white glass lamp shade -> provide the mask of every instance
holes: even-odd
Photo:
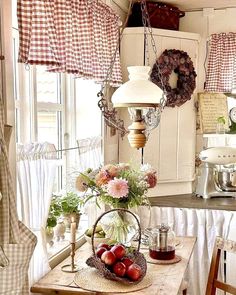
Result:
[[[150,68],[149,66],[131,66],[127,68],[129,73],[129,81],[121,85],[115,92],[112,97],[112,102],[114,107],[157,107],[164,92],[155,84],[149,80],[149,76]]]

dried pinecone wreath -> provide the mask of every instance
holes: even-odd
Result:
[[[158,59],[157,61],[161,73],[161,77],[167,93],[167,101],[166,106],[171,107],[180,106],[186,102],[186,101],[191,99],[191,96],[196,86],[196,73],[194,69],[193,63],[191,59],[187,53],[183,51],[174,49],[165,50]],[[156,63],[155,63],[152,69],[151,80],[161,88],[164,88],[160,80],[160,75],[158,72],[158,67]],[[173,70],[178,76],[177,84],[177,88],[171,88],[169,81],[170,76]]]

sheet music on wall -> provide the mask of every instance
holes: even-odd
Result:
[[[228,114],[227,97],[222,93],[199,93],[198,95],[199,115],[198,113],[200,123],[199,130],[202,133],[216,133],[217,119],[220,117],[224,117],[226,122],[225,125],[225,129],[228,129],[229,124],[228,119]]]

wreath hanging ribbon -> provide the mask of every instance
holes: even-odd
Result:
[[[196,73],[194,69],[193,63],[191,59],[187,53],[181,50],[171,49],[168,50],[166,49],[157,60],[152,69],[151,76],[151,81],[156,84],[163,89],[163,84],[167,93],[167,101],[166,106],[171,107],[180,106],[186,102],[186,101],[191,99],[191,96],[196,86]],[[172,70],[178,75],[177,86],[176,88],[171,88],[169,81]],[[158,71],[158,65],[161,73],[162,84],[160,79],[160,75]]]

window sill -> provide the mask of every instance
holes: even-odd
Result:
[[[56,254],[52,256],[49,260],[49,264],[52,269],[55,268],[55,267],[69,256],[71,252],[71,248],[69,243],[68,246],[67,246],[60,251]],[[76,242],[75,250],[76,248],[76,250],[83,245],[86,241],[84,237],[82,235]]]

